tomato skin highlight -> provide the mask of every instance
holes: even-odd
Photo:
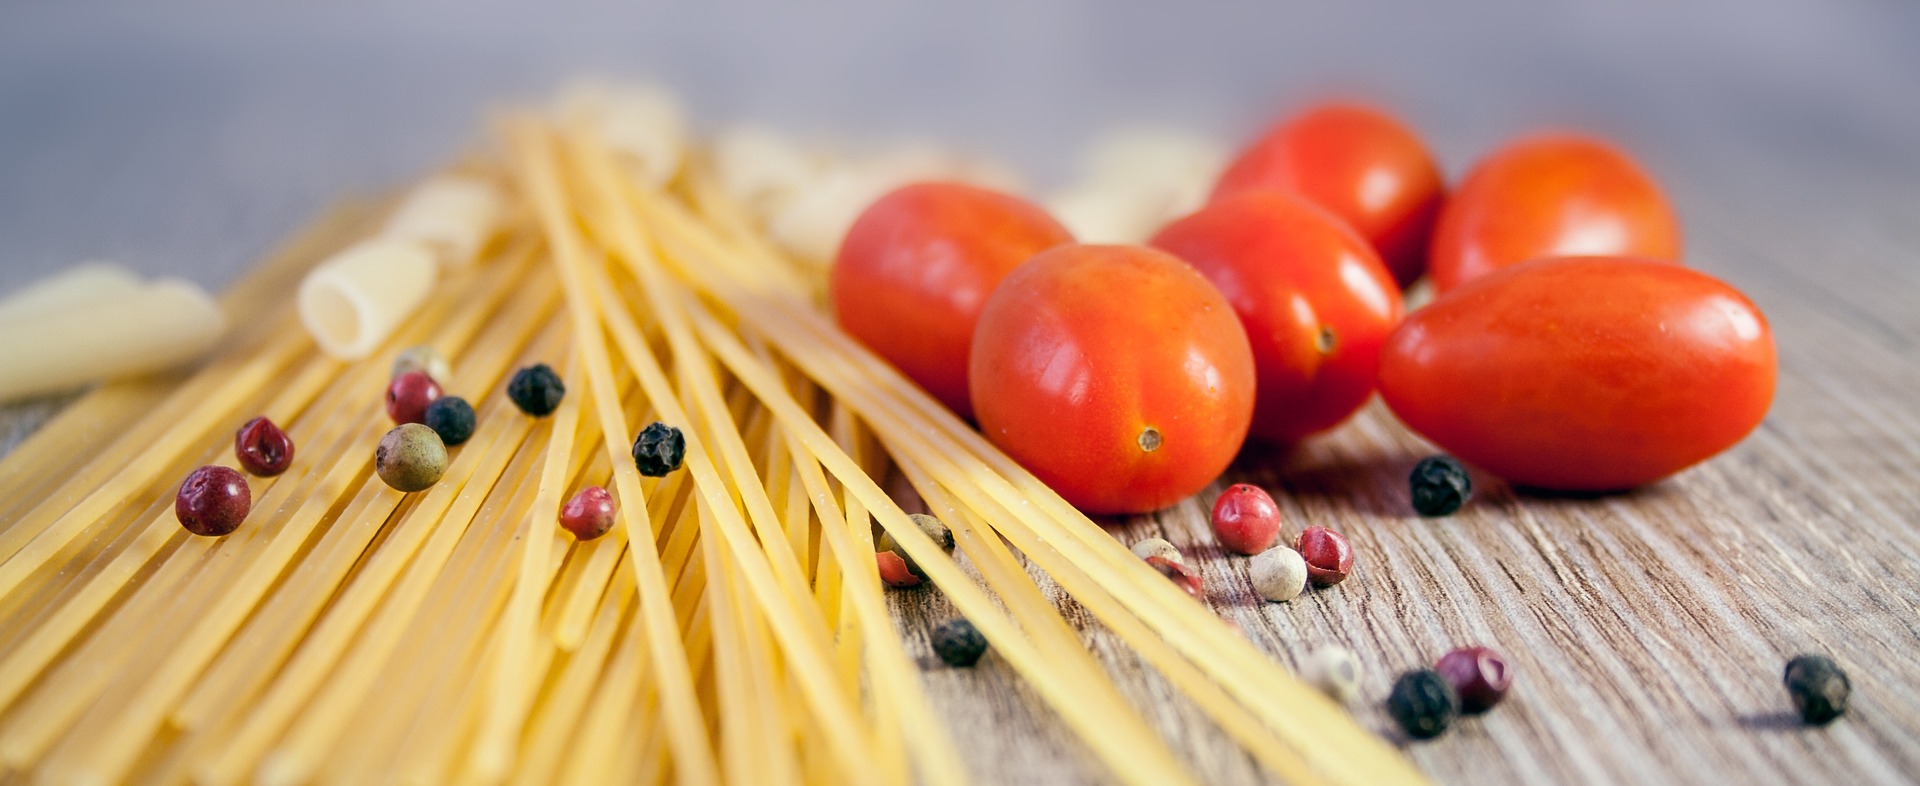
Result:
[[[1494,270],[1538,258],[1577,256],[1624,256],[1679,262],[1683,251],[1679,221],[1658,184],[1625,152],[1597,138],[1564,133],[1536,135],[1511,142],[1478,163],[1447,201],[1432,236],[1429,273],[1438,294]]]
[[[1253,409],[1254,364],[1245,333],[1226,300],[1196,270],[1165,252],[1134,246],[1067,245],[1041,253],[1009,275],[983,308],[972,346],[970,372],[972,396],[982,433],[1073,505],[1093,514],[1132,514],[1160,509],[1200,491],[1226,468],[1245,440]]]
[[[1254,437],[1290,444],[1339,425],[1365,404],[1374,389],[1380,345],[1402,317],[1402,299],[1397,286],[1365,240],[1331,214],[1297,196],[1271,191],[1259,191],[1219,201],[1162,229],[1150,242],[1192,264],[1222,292],[1240,319],[1252,345],[1256,367]]]
[[[1394,117],[1378,109],[1358,104],[1336,102],[1315,106],[1275,126],[1248,147],[1227,168],[1215,186],[1211,199],[1217,201],[1249,192],[1272,189],[1298,194],[1342,219],[1368,241],[1401,287],[1410,284],[1424,272],[1429,238],[1446,193],[1439,167],[1417,135]]]
[[[1708,275],[1662,261],[1618,258],[1568,258],[1532,261],[1483,276],[1413,313],[1387,341],[1380,366],[1380,390],[1387,404],[1410,428],[1461,458],[1521,486],[1564,491],[1612,491],[1633,488],[1662,479],[1732,447],[1759,425],[1771,403],[1778,371],[1774,343],[1764,315],[1738,291]]]
[[[883,357],[965,419],[973,416],[966,378],[968,352],[976,319],[988,295],[1011,270],[1041,250],[1073,241],[1070,233],[1042,208],[1014,196],[959,183],[919,183],[905,186],[880,198],[855,221],[841,245],[829,279],[833,310],[841,328]]]

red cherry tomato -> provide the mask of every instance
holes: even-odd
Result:
[[[1339,217],[1365,237],[1402,287],[1417,279],[1425,269],[1428,239],[1445,193],[1441,173],[1427,149],[1413,132],[1385,112],[1363,106],[1335,103],[1315,107],[1276,126],[1242,152],[1215,184],[1214,201],[1255,190],[1277,189],[1297,193]]]
[[[1381,360],[1380,387],[1386,402],[1407,425],[1455,455],[1520,485],[1562,490],[1599,491],[1625,489],[1659,480],[1727,449],[1757,426],[1769,407],[1775,386],[1776,360],[1771,333],[1763,315],[1741,293],[1705,274],[1660,261],[1613,258],[1542,259],[1488,274],[1414,312],[1388,340]]]
[[[1681,241],[1678,220],[1658,185],[1625,153],[1601,140],[1576,135],[1551,134],[1531,137],[1508,144],[1477,165],[1446,204],[1432,238],[1429,270],[1436,291],[1442,293],[1492,270],[1537,258],[1572,256],[1621,256],[1680,261]]]
[[[1235,484],[1224,491],[1217,499],[1212,510],[1211,521],[1217,538],[1223,546],[1232,551],[1249,556],[1261,553],[1271,547],[1278,536],[1281,514],[1276,504],[1264,490],[1248,484]]]
[[[972,417],[967,384],[968,353],[974,326],[986,298],[1010,270],[1042,250],[1072,241],[1071,234],[1044,210],[1017,197],[957,183],[924,183],[905,186],[880,198],[858,218],[843,241],[831,274],[831,297],[839,325],[963,417]]]
[[[1226,301],[1197,271],[1170,255],[1144,247],[1068,245],[1043,252],[1011,273],[982,309],[971,351],[971,390],[982,433],[1071,503],[1089,513],[1124,514],[1157,510],[1198,492],[1225,469],[1244,441],[1253,410],[1253,361],[1244,331]]]
[[[1150,243],[1191,263],[1221,290],[1245,326],[1255,356],[1257,401],[1252,434],[1264,439],[1290,443],[1340,424],[1364,404],[1374,388],[1379,347],[1402,316],[1400,292],[1367,243],[1332,215],[1298,197],[1266,190],[1219,201],[1162,229]]]

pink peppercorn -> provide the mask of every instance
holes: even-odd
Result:
[[[246,480],[239,472],[225,466],[203,466],[189,474],[177,491],[175,509],[177,518],[184,528],[195,535],[217,537],[234,532],[250,511],[251,495]]]
[[[1314,585],[1323,587],[1338,584],[1346,579],[1352,567],[1353,557],[1351,548],[1344,535],[1325,527],[1314,526],[1305,528],[1295,541],[1294,547],[1307,562],[1309,579]]]
[[[1435,669],[1454,689],[1460,698],[1462,712],[1469,714],[1485,712],[1503,699],[1512,682],[1512,674],[1503,657],[1492,649],[1482,646],[1460,648],[1450,651],[1437,662]]]
[[[386,411],[396,424],[424,423],[427,407],[442,396],[442,389],[427,373],[420,371],[411,371],[394,378],[386,391]]]
[[[265,477],[277,476],[289,468],[294,452],[294,446],[287,434],[269,419],[263,416],[251,419],[235,433],[235,449],[237,460],[246,471],[256,476]]]
[[[563,506],[560,516],[560,525],[582,541],[595,539],[607,533],[613,526],[615,510],[613,499],[607,490],[599,486],[588,486],[577,493]]]
[[[1281,514],[1276,504],[1264,490],[1248,484],[1235,484],[1224,491],[1215,502],[1212,511],[1212,523],[1217,539],[1227,549],[1245,555],[1256,555],[1269,549],[1278,537]]]
[[[1204,599],[1204,589],[1200,578],[1197,573],[1183,564],[1160,556],[1152,556],[1145,559],[1148,565],[1153,567],[1195,599]]]
[[[890,551],[878,551],[876,555],[880,577],[887,586],[897,588],[907,588],[917,586],[924,580],[912,573],[904,559],[897,553]]]

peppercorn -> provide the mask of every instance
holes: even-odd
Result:
[[[1453,689],[1441,675],[1431,670],[1422,669],[1405,673],[1396,680],[1386,704],[1389,713],[1410,737],[1416,739],[1430,739],[1446,731],[1458,713],[1459,700]]]
[[[1480,646],[1457,648],[1443,656],[1435,665],[1435,671],[1441,675],[1456,692],[1462,714],[1477,714],[1485,712],[1502,700],[1511,684],[1512,676],[1504,658],[1492,649]]]
[[[1349,543],[1340,533],[1325,527],[1306,527],[1296,539],[1294,547],[1307,563],[1309,579],[1316,586],[1324,587],[1338,584],[1346,579],[1352,567],[1353,555]]]
[[[1301,678],[1336,701],[1343,703],[1352,701],[1357,696],[1360,678],[1360,667],[1357,659],[1349,649],[1335,645],[1329,645],[1313,650],[1301,666]]]
[[[1409,478],[1412,505],[1420,515],[1430,517],[1448,516],[1458,510],[1471,495],[1471,481],[1464,467],[1453,456],[1435,455],[1421,460],[1412,471]]]
[[[1131,549],[1134,554],[1143,559],[1150,557],[1157,556],[1176,562],[1183,562],[1183,557],[1176,547],[1168,541],[1162,538],[1149,538],[1133,545]]]
[[[631,452],[640,473],[650,477],[663,477],[681,467],[684,458],[685,448],[685,437],[679,429],[657,421],[643,429],[632,444]]]
[[[1204,599],[1204,588],[1198,574],[1182,563],[1157,556],[1145,558],[1146,563],[1159,571],[1195,599]]]
[[[919,527],[921,531],[925,534],[945,551],[950,552],[955,548],[955,542],[951,530],[938,518],[929,514],[915,513],[909,515],[909,519]]]
[[[972,667],[988,649],[988,642],[972,623],[963,618],[955,618],[942,623],[934,628],[931,635],[932,644],[935,652],[942,661],[953,667]]]
[[[242,468],[254,475],[264,477],[278,476],[290,466],[294,453],[294,446],[288,435],[268,418],[261,416],[248,421],[235,433],[235,447],[236,457]]]
[[[211,465],[201,467],[191,472],[178,488],[175,506],[176,517],[183,527],[195,535],[215,537],[223,536],[235,531],[251,510],[251,494],[245,478],[237,471],[223,466]]]
[[[1288,547],[1271,548],[1253,557],[1249,565],[1249,572],[1255,588],[1259,595],[1268,601],[1285,602],[1292,600],[1302,593],[1308,580],[1308,566],[1299,553]]]
[[[422,424],[406,423],[391,429],[381,440],[376,449],[375,468],[379,477],[391,487],[402,492],[414,492],[429,488],[441,478],[448,464],[448,457],[443,443],[436,432]]]
[[[909,514],[909,518],[925,534],[944,550],[950,552],[955,547],[951,531],[944,523],[934,516],[916,513]],[[890,533],[883,532],[879,538],[878,549],[898,556],[908,572],[922,581],[928,580],[927,576],[917,563],[898,543]]]
[[[901,556],[895,552],[882,550],[876,553],[876,559],[881,580],[889,587],[898,588],[908,588],[920,585],[925,580],[908,569],[907,564]]]
[[[1263,489],[1247,484],[1235,484],[1226,489],[1217,499],[1212,509],[1211,522],[1219,542],[1231,551],[1246,555],[1260,554],[1272,546],[1278,535],[1280,527],[1280,511],[1272,499]]]
[[[543,363],[518,370],[509,382],[508,396],[517,407],[530,416],[541,417],[551,414],[563,399],[566,391],[562,379],[547,365]]]
[[[1804,654],[1795,657],[1788,662],[1783,679],[1791,700],[1804,722],[1816,725],[1825,725],[1846,712],[1850,698],[1850,681],[1845,672],[1831,659],[1822,655]]]
[[[581,541],[593,540],[603,535],[612,528],[615,518],[615,507],[612,497],[605,488],[598,486],[587,486],[565,503],[560,514],[560,525]]]
[[[449,447],[461,445],[470,439],[475,429],[475,413],[471,406],[464,398],[457,396],[443,396],[428,406],[424,415],[423,424],[432,429],[440,436],[444,444]]]
[[[410,372],[417,371],[426,373],[437,382],[445,383],[451,379],[451,369],[447,359],[431,346],[421,345],[405,350],[396,357],[391,368],[391,377],[398,377]]]
[[[437,382],[424,372],[414,371],[400,375],[392,380],[386,391],[386,411],[396,424],[423,423],[427,408],[443,394]]]

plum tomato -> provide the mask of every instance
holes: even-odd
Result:
[[[1256,373],[1253,437],[1290,444],[1339,424],[1364,405],[1374,389],[1379,347],[1403,315],[1400,292],[1366,241],[1330,213],[1297,196],[1265,190],[1222,200],[1163,228],[1150,243],[1191,263],[1222,292],[1245,327],[1254,353]]]
[[[1542,257],[1589,256],[1624,256],[1679,262],[1682,244],[1678,220],[1658,184],[1624,152],[1601,140],[1573,134],[1542,134],[1511,142],[1478,164],[1447,201],[1431,239],[1429,274],[1439,294],[1495,269]]]
[[[1066,245],[1041,253],[1012,272],[983,307],[971,349],[970,390],[982,433],[1070,503],[1091,514],[1130,514],[1160,509],[1200,491],[1227,467],[1245,439],[1253,411],[1254,363],[1244,330],[1221,294],[1190,266],[1163,252],[1135,246]]]
[[[841,244],[829,283],[835,316],[841,328],[896,367],[965,419],[972,416],[967,384],[968,352],[975,323],[985,300],[1009,271],[1042,250],[1073,241],[1070,233],[1043,209],[1014,196],[958,183],[922,183],[905,186],[878,199],[856,220]]]
[[[1444,197],[1444,184],[1437,164],[1417,135],[1393,117],[1378,109],[1349,103],[1325,103],[1278,124],[1240,153],[1215,184],[1214,201],[1255,190],[1278,189],[1298,194],[1328,210],[1366,238],[1401,287],[1411,284],[1425,271],[1428,240]]]
[[[1413,312],[1387,341],[1381,359],[1380,388],[1387,405],[1412,429],[1461,458],[1521,486],[1570,491],[1619,491],[1660,480],[1733,446],[1760,423],[1770,405],[1776,382],[1776,355],[1770,329],[1762,313],[1738,291],[1708,275],[1662,261],[1621,258],[1564,258],[1533,261],[1490,273]]]

